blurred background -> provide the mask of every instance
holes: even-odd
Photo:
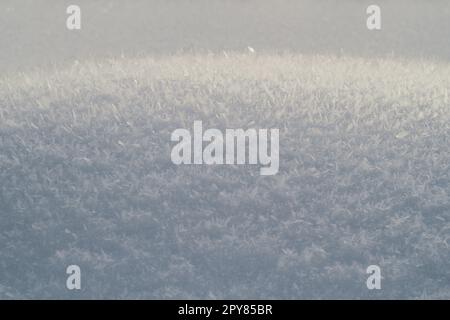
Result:
[[[287,51],[309,54],[328,53],[361,56],[393,56],[450,60],[450,3],[446,0],[255,0],[82,0],[72,1],[50,0],[1,0],[0,5],[0,72],[16,72],[35,67],[43,67],[88,58],[92,59],[122,55],[129,56],[183,52],[197,52],[229,50],[244,50],[250,45],[258,51],[282,52]],[[82,31],[70,31],[66,29],[66,7],[72,4],[80,5],[82,12]],[[382,31],[369,31],[366,27],[366,8],[371,4],[378,4],[382,10]]]

